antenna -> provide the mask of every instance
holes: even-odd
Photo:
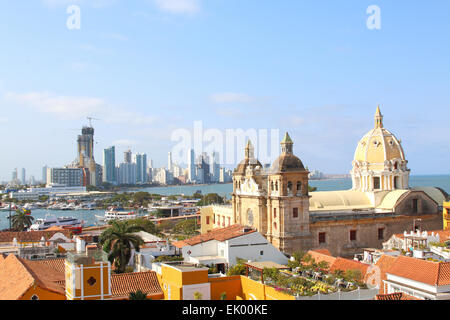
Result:
[[[91,117],[87,117],[88,121],[89,119],[89,124],[92,129],[92,120],[101,120],[96,118]]]

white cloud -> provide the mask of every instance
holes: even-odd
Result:
[[[23,107],[29,108],[41,113],[45,113],[64,120],[72,120],[85,119],[89,116],[99,117],[103,122],[114,124],[149,125],[157,123],[160,119],[156,116],[150,116],[133,111],[127,110],[126,108],[111,105],[102,98],[89,97],[61,96],[55,95],[48,93],[36,92],[21,94],[10,92],[4,94],[5,100]]]
[[[197,13],[201,10],[201,5],[200,0],[152,0],[158,9],[162,11],[167,12],[174,14],[184,14],[193,15]]]
[[[255,99],[246,94],[234,93],[229,92],[227,93],[216,93],[211,95],[210,98],[214,103],[242,103],[251,102],[255,100]]]
[[[216,111],[217,114],[224,117],[229,117],[233,118],[242,117],[244,116],[244,113],[238,109],[236,108],[229,107],[225,107],[223,108],[217,108]]]
[[[74,119],[85,118],[86,116],[107,111],[108,107],[103,99],[88,97],[53,96],[49,93],[33,92],[31,93],[19,94],[11,92],[7,92],[4,96],[5,99],[11,102],[34,109],[39,112],[52,114],[63,119]]]
[[[120,147],[130,147],[135,146],[140,144],[141,143],[135,140],[125,139],[121,139],[113,141],[113,145]]]

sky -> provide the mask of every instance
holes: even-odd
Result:
[[[294,142],[294,152],[309,168],[331,173],[349,173],[357,143],[373,126],[373,118],[378,104],[383,114],[385,127],[401,139],[412,174],[450,174],[449,158],[450,80],[449,1],[313,0],[42,0],[15,1],[0,0],[0,130],[1,138],[0,181],[10,181],[13,168],[26,168],[28,174],[40,179],[42,166],[59,167],[76,159],[76,139],[88,117],[94,117],[96,162],[102,163],[104,148],[115,145],[119,162],[128,148],[137,153],[146,153],[156,167],[167,166],[167,155],[177,143],[171,135],[181,129],[193,132],[194,122],[201,121],[204,130],[214,129],[224,133],[229,129],[279,130],[280,138],[288,131]],[[367,9],[374,4],[380,9],[379,29],[368,28],[368,21],[374,14]],[[73,4],[79,8],[79,21],[70,9]],[[236,162],[243,158],[244,152],[237,147]]]

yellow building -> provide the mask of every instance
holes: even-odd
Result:
[[[212,275],[208,275],[208,268],[200,268],[192,264],[181,262],[158,263],[157,272],[160,285],[163,290],[165,300],[220,300],[224,295],[226,300],[295,300],[295,297],[275,290],[274,288],[267,286],[260,282],[251,279],[245,276],[235,276],[219,277]]]
[[[202,232],[236,223],[257,229],[263,235],[275,246],[285,253],[291,254],[296,251],[317,248],[327,249],[334,255],[349,257],[367,247],[381,247],[383,242],[393,234],[412,229],[414,220],[420,220],[422,229],[435,230],[441,227],[440,208],[448,195],[440,189],[432,187],[409,187],[410,170],[407,166],[408,162],[400,140],[384,127],[382,114],[378,106],[374,117],[375,125],[357,144],[352,164],[351,176],[353,185],[351,190],[308,192],[308,173],[302,162],[293,152],[293,142],[287,132],[281,144],[281,155],[274,162],[269,170],[264,170],[260,162],[254,156],[253,146],[249,140],[245,150],[245,157],[235,170],[233,176],[232,206],[211,207],[202,210]]]
[[[443,207],[443,218],[444,230],[449,230],[450,216],[450,202],[444,202]]]

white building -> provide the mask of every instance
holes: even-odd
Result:
[[[422,300],[450,300],[450,262],[435,262],[403,256],[399,256],[386,272],[386,280],[383,281],[384,291],[389,294],[401,292]]]
[[[286,265],[288,262],[288,258],[271,244],[267,240],[267,239],[254,229],[250,229],[240,225],[232,225],[232,226],[220,229],[215,229],[207,233],[185,240],[173,243],[174,246],[180,249],[186,262],[207,265],[217,265],[218,269],[223,271],[228,267],[236,264],[236,258],[253,261],[270,261]]]

